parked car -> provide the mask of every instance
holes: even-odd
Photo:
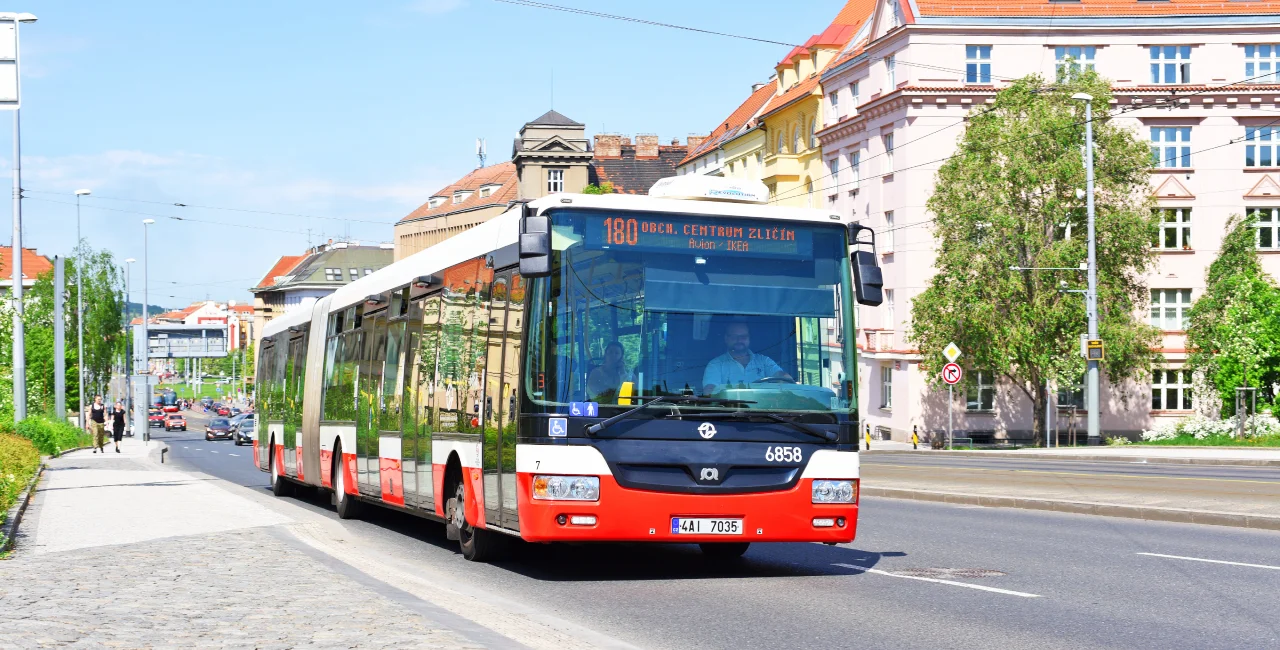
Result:
[[[149,427],[165,426],[165,415],[159,408],[153,408],[149,409],[148,422]]]
[[[167,419],[164,423],[165,429],[167,431],[178,429],[183,431],[187,431],[187,423],[183,415],[174,413],[167,415]]]
[[[231,426],[227,418],[213,418],[206,427],[206,440],[211,441],[217,439],[228,439],[232,437]]]
[[[244,444],[252,444],[256,434],[256,421],[251,417],[240,422],[236,427],[233,436],[233,440],[237,446]]]

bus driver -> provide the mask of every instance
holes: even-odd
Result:
[[[703,395],[710,395],[723,388],[737,384],[747,385],[768,378],[776,378],[787,381],[795,380],[773,360],[766,356],[753,353],[750,349],[750,335],[749,326],[742,322],[729,323],[725,331],[724,338],[727,352],[709,361],[704,371],[703,384]]]

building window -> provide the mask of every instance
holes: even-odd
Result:
[[[860,184],[860,151],[854,151],[851,157],[850,167],[852,172],[852,179],[855,189]]]
[[[966,83],[977,84],[991,84],[991,45],[966,45]]]
[[[340,268],[325,268],[325,277],[327,281],[342,281],[342,272]]]
[[[1156,210],[1157,214],[1161,216],[1160,230],[1153,244],[1153,248],[1169,250],[1191,250],[1191,208],[1166,208]]]
[[[977,371],[972,373],[972,381],[966,385],[966,410],[973,412],[993,411],[995,392],[994,376],[991,372]]]
[[[479,189],[479,198],[488,198],[491,194],[491,188],[486,187]]]
[[[1191,168],[1190,151],[1190,127],[1151,127],[1151,139],[1152,163],[1154,168]]]
[[[1258,249],[1269,250],[1275,250],[1280,249],[1280,208],[1248,208],[1248,215],[1254,218],[1257,235],[1256,244]]]
[[[792,153],[799,153],[802,149],[802,144],[800,127],[799,123],[793,127],[792,140]]]
[[[1151,63],[1151,84],[1187,84],[1191,82],[1190,46],[1150,46],[1149,51]]]
[[[1276,145],[1280,140],[1280,128],[1272,126],[1263,126],[1259,127],[1246,127],[1246,153],[1245,167],[1269,167],[1280,164],[1280,159],[1276,155]]]
[[[887,86],[884,92],[889,92],[896,88],[896,82],[895,59],[894,55],[889,56],[884,58],[886,81]]]
[[[816,118],[810,120],[809,127],[809,141],[808,146],[812,149],[816,149],[818,145],[816,133]]]
[[[1253,83],[1280,83],[1280,45],[1274,44],[1263,44],[1259,45],[1245,45],[1245,72],[1246,82]]]
[[[830,118],[827,123],[832,123],[839,120],[840,117],[839,112],[839,89],[835,89],[829,96],[829,100]]]
[[[886,159],[885,166],[885,174],[891,174],[894,170],[894,137],[893,133],[887,133],[882,136]]]
[[[1073,383],[1059,384],[1057,395],[1057,403],[1059,407],[1069,407],[1073,406],[1079,410],[1087,410],[1087,405],[1085,395],[1085,384],[1087,373],[1082,373]]]
[[[894,248],[895,219],[893,211],[884,211],[885,226],[885,230],[882,236],[882,252],[893,252]]]
[[[889,0],[888,5],[890,17],[889,29],[891,30],[901,25],[900,7],[897,0]]]
[[[852,107],[855,112],[860,102],[860,89],[859,82],[855,82],[850,85],[850,89],[852,100]]]
[[[835,188],[839,186],[839,175],[840,165],[839,158],[833,158],[829,163],[830,174],[829,177],[830,179],[829,186]]]
[[[881,390],[880,409],[892,409],[892,365],[881,365],[880,370]]]
[[[775,153],[780,154],[784,153],[784,146],[785,140],[784,133],[780,132],[777,138],[777,143]]]
[[[755,159],[757,170],[762,163],[762,152],[758,151],[755,154]]]
[[[1056,79],[1066,79],[1074,77],[1084,70],[1095,70],[1094,60],[1096,51],[1096,46],[1056,46],[1055,51]]]
[[[1165,331],[1185,331],[1189,323],[1189,314],[1191,306],[1191,289],[1151,289],[1151,325]]]
[[[367,276],[371,274],[372,274],[373,270],[374,269],[368,268],[364,268],[363,271],[364,275]]]
[[[353,281],[359,278],[359,269],[355,268],[349,268],[349,280]]]
[[[893,289],[884,289],[883,294],[884,299],[883,304],[885,308],[885,319],[884,328],[893,330],[896,329],[897,324],[895,312],[895,298]]]
[[[1170,370],[1157,368],[1153,371],[1152,390],[1152,410],[1192,410],[1192,372],[1187,369]]]
[[[547,193],[557,193],[564,192],[564,169],[551,169],[547,171]]]

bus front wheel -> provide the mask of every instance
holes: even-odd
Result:
[[[457,530],[461,553],[466,560],[476,562],[487,562],[498,557],[502,551],[505,541],[499,534],[486,530],[476,528],[465,519],[465,489],[462,483],[458,482],[455,487],[455,491],[451,506],[450,525]]]

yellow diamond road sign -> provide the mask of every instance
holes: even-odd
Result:
[[[949,362],[953,362],[961,355],[961,351],[955,343],[952,342],[944,349],[943,353]]]

